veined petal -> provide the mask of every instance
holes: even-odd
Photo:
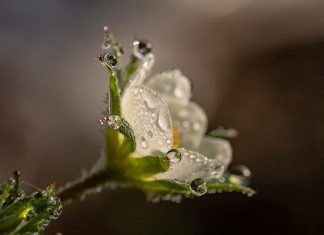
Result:
[[[197,151],[198,151],[209,158],[210,159],[215,159],[222,163],[226,168],[232,160],[232,149],[230,144],[228,140],[222,139],[218,139],[206,136],[202,140],[200,145]]]
[[[193,102],[189,102],[188,104],[184,104],[176,102],[169,102],[168,104],[173,123],[176,127],[179,132],[180,136],[180,146],[190,149],[195,149],[199,146],[202,139],[207,128],[207,117],[203,109],[197,104]]]
[[[146,81],[146,85],[163,97],[167,102],[169,101],[176,100],[182,103],[188,103],[190,99],[191,95],[191,83],[189,79],[181,73],[181,71],[177,69],[173,69],[157,74]]]
[[[127,89],[122,97],[121,107],[123,116],[133,129],[136,141],[136,148],[135,152],[139,155],[151,155],[157,153],[165,153],[172,148],[173,139],[172,134],[172,128],[171,119],[167,105],[159,95],[147,87],[139,86],[141,87],[130,87]]]
[[[178,148],[182,156],[181,160],[179,163],[171,165],[168,171],[156,175],[154,179],[174,179],[181,180],[189,182],[197,178],[202,178],[206,180],[212,178],[217,178],[223,175],[224,168],[220,162],[215,159],[210,159],[200,154],[200,153],[184,149],[185,148]]]

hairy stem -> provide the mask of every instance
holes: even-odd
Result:
[[[66,203],[74,199],[75,199],[79,198],[97,188],[109,182],[113,181],[112,176],[106,171],[100,171],[100,172],[76,179],[76,180],[68,183],[64,186],[59,189],[58,192],[57,196],[59,196],[62,202]]]

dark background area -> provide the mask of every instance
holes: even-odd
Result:
[[[115,35],[129,52],[133,36],[145,37],[153,43],[156,60],[155,72],[172,67],[179,67],[194,83],[193,99],[204,107],[209,117],[209,130],[220,126],[237,128],[241,135],[232,141],[234,149],[234,164],[246,164],[253,173],[252,185],[259,193],[251,198],[236,193],[209,195],[193,200],[188,199],[179,204],[167,203],[152,204],[147,202],[144,194],[134,189],[108,190],[65,207],[62,216],[51,225],[47,234],[53,234],[58,231],[64,234],[178,234],[323,234],[323,163],[324,119],[324,2],[311,0],[261,1],[257,0],[177,1],[32,1],[0,1],[0,181],[7,179],[16,168],[21,171],[26,182],[43,187],[55,181],[59,186],[80,175],[80,169],[89,169],[99,155],[103,140],[97,122],[104,107],[103,101],[107,83],[105,70],[94,59],[99,52],[102,39],[102,26],[108,24],[113,30]]]

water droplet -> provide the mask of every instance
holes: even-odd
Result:
[[[109,128],[110,127],[111,127],[116,130],[119,129],[122,124],[122,120],[119,116],[115,115],[109,115],[108,117],[104,117],[99,120],[100,124],[103,125],[107,124]]]
[[[107,117],[102,117],[99,121],[101,125],[104,125],[107,121]]]
[[[250,183],[252,175],[251,172],[248,167],[247,167],[243,165],[239,165],[232,167],[230,171],[229,181],[234,184],[240,184],[238,185],[248,186]]]
[[[138,58],[141,59],[146,55],[152,51],[152,45],[149,41],[145,40],[134,40],[133,45],[133,51],[134,55]]]
[[[195,179],[191,182],[190,186],[193,192],[194,192],[198,195],[202,195],[206,193],[207,191],[207,186],[205,181],[201,178],[197,178]]]
[[[185,90],[181,88],[183,87],[176,87],[174,91],[174,95],[178,98],[182,98],[186,96],[186,93],[184,92]]]
[[[144,149],[147,149],[149,147],[147,142],[146,141],[144,137],[142,137],[141,140],[140,145],[141,143],[141,147]]]
[[[217,164],[213,170],[210,174],[215,177],[219,177],[223,174],[224,170],[224,165],[218,164],[218,166]]]
[[[172,143],[171,139],[168,139],[167,138],[166,143],[170,145]]]
[[[157,123],[160,128],[164,131],[167,131],[171,129],[169,119],[168,113],[164,112],[161,109],[158,115],[157,122]]]
[[[102,45],[102,47],[101,45],[102,50],[106,50],[110,49],[111,45],[109,42],[105,41]]]
[[[147,134],[151,139],[153,136],[153,132],[152,131],[148,131]]]
[[[194,122],[193,127],[192,127],[194,131],[199,131],[201,128],[201,124],[198,122]]]
[[[100,55],[99,54],[98,58],[100,62],[108,64],[109,67],[114,68],[112,67],[116,66],[117,62],[117,60],[114,55],[107,53],[105,53]]]
[[[168,151],[166,157],[167,155],[167,157],[172,164],[175,164],[180,162],[182,157],[182,155],[180,151],[176,149],[172,149]]]
[[[191,123],[187,120],[185,120],[182,122],[182,126],[185,128],[189,128],[190,124]]]

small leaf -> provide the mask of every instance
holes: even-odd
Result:
[[[222,182],[216,181],[218,182],[213,182],[207,183],[208,193],[213,193],[232,192],[239,192],[245,194],[247,194],[249,197],[257,193],[251,188],[240,185],[227,182]]]
[[[0,234],[9,234],[13,235],[20,234],[43,234],[44,231],[48,224],[59,216],[62,210],[62,202],[54,194],[54,186],[50,186],[45,190],[41,190],[27,197],[24,192],[20,188],[20,177],[18,172],[15,172],[13,178],[11,178],[1,186],[0,196],[2,203],[0,210]]]
[[[208,135],[212,137],[217,138],[228,139],[237,137],[238,133],[237,130],[231,128],[227,129],[225,129],[221,127],[217,129],[210,132]]]

